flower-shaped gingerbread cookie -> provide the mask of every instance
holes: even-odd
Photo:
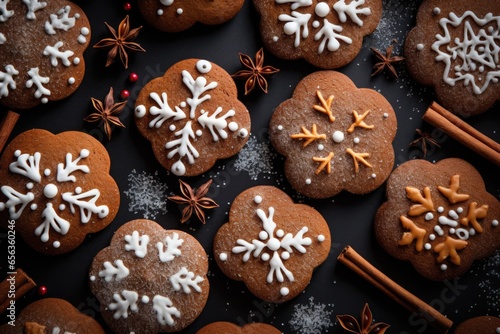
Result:
[[[483,1],[479,0],[469,1],[458,1],[428,0],[423,2],[418,11],[416,25],[409,33],[405,42],[405,57],[409,72],[415,80],[425,85],[432,86],[435,90],[437,98],[444,107],[458,115],[465,117],[476,115],[488,110],[495,102],[500,100],[500,0]]]
[[[160,30],[168,32],[177,32],[185,30],[189,28],[197,22],[208,25],[216,25],[224,23],[234,17],[240,10],[245,0],[234,0],[230,1],[224,0],[142,0],[137,3],[143,16],[151,25]]]
[[[101,313],[108,326],[116,333],[141,333],[150,334],[164,332],[177,332],[189,325],[197,318],[203,309],[208,298],[209,284],[207,277],[208,265],[208,258],[203,248],[194,237],[181,231],[164,229],[153,221],[141,219],[127,222],[117,230],[112,239],[110,246],[100,251],[95,257],[91,266],[89,276],[91,290],[101,303]]]
[[[382,14],[382,0],[320,0],[316,1],[308,0],[252,0],[261,17],[260,30],[263,42],[272,53],[281,59],[298,59],[303,58],[308,62],[320,68],[329,69],[339,68],[351,62],[361,50],[363,37],[373,32],[377,26]]]
[[[65,0],[53,0],[49,1],[29,0],[18,1],[2,0],[0,4],[0,104],[10,108],[19,109],[25,109],[33,107],[39,104],[62,99],[72,94],[82,82],[85,71],[83,55],[90,41],[90,24],[83,10],[72,2]]]
[[[190,176],[202,174],[213,166],[217,159],[227,158],[239,152],[248,139],[250,128],[250,116],[245,106],[237,98],[237,90],[233,80],[222,68],[206,60],[189,59],[179,62],[166,71],[165,75],[149,82],[141,91],[136,101],[136,123],[142,135],[150,141],[156,158],[166,169],[179,176]]]
[[[281,334],[282,332],[273,326],[263,323],[253,323],[247,324],[241,327],[229,322],[215,322],[205,326],[196,332],[196,334],[256,334],[260,333],[264,334]]]
[[[285,173],[288,180],[295,189],[304,195],[315,198],[324,198],[332,196],[343,190],[356,194],[368,193],[383,184],[391,172],[394,161],[392,142],[396,134],[397,122],[395,114],[390,104],[383,96],[371,89],[358,89],[350,79],[341,73],[333,71],[318,71],[304,78],[297,86],[291,99],[284,102],[277,107],[270,121],[270,139],[277,151],[285,156]]]
[[[62,254],[71,251],[83,242],[87,234],[99,231],[111,223],[118,210],[120,199],[119,190],[113,178],[109,175],[110,161],[107,151],[97,140],[86,134],[74,131],[65,132],[55,135],[45,130],[35,129],[20,134],[7,146],[0,161],[0,215],[3,228],[14,229],[33,249],[46,254]]]
[[[387,201],[377,211],[374,228],[377,239],[383,248],[391,255],[399,259],[411,262],[417,271],[425,277],[434,280],[442,280],[454,278],[465,274],[475,260],[487,257],[500,247],[500,202],[492,195],[487,192],[481,176],[476,169],[464,160],[453,158],[449,158],[434,164],[424,160],[413,160],[400,165],[391,175],[387,183]]]
[[[287,194],[273,186],[256,186],[243,192],[236,197],[230,208],[229,221],[220,228],[214,239],[214,256],[218,265],[225,274],[232,279],[242,281],[255,296],[270,302],[279,303],[289,300],[301,293],[310,282],[314,269],[326,259],[330,249],[331,239],[328,225],[320,213],[311,207],[303,204],[295,204]]]

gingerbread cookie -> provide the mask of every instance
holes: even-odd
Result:
[[[313,208],[303,204],[295,204],[287,194],[272,186],[257,186],[246,190],[237,196],[230,207],[229,221],[220,228],[214,239],[214,256],[218,265],[225,274],[232,279],[244,282],[250,291],[257,297],[270,302],[279,303],[289,300],[301,293],[309,283],[314,269],[326,259],[330,251],[331,239],[328,225],[322,216]]]
[[[500,36],[500,0],[483,1],[479,0],[463,1],[426,0],[421,5],[418,11],[416,25],[407,36],[405,44],[405,54],[407,67],[412,77],[421,84],[432,86],[435,90],[437,98],[444,107],[458,115],[465,117],[476,115],[488,110],[495,102],[500,100],[500,65],[498,36]]]
[[[241,327],[231,323],[227,322],[215,322],[205,326],[196,332],[196,334],[281,334],[282,332],[273,326],[263,323],[253,323],[245,325]]]
[[[237,98],[237,89],[230,75],[217,65],[205,60],[191,59],[179,62],[166,71],[165,75],[149,82],[141,91],[136,101],[135,114],[136,123],[142,135],[150,141],[156,158],[169,171],[178,176],[190,176],[202,174],[211,168],[217,160],[227,158],[239,152],[248,139],[250,128],[250,116],[245,106]]]
[[[110,160],[106,149],[93,137],[82,132],[70,131],[55,135],[45,130],[35,129],[20,134],[7,146],[0,161],[0,219],[2,227],[9,228],[15,226],[16,234],[21,236],[29,246],[42,253],[53,255],[67,253],[80,245],[88,234],[97,232],[109,225],[117,213],[120,201],[119,189],[114,180],[109,174]]]
[[[63,299],[53,298],[45,298],[32,303],[25,307],[17,317],[13,325],[9,323],[0,327],[0,332],[6,334],[42,334],[46,333],[59,334],[81,333],[82,334],[104,334],[104,331],[97,321],[87,315],[81,313],[71,304]]]
[[[119,228],[113,236],[110,246],[102,250],[95,256],[89,272],[90,288],[101,304],[101,313],[108,326],[116,333],[152,333],[180,331],[194,321],[202,311],[208,298],[209,284],[207,277],[208,267],[208,259],[204,250],[195,238],[185,232],[174,230],[165,230],[153,221],[141,219],[128,222]]]
[[[260,29],[263,42],[268,50],[281,59],[293,60],[302,58],[313,65],[326,69],[333,69],[341,67],[351,62],[361,50],[363,37],[374,32],[382,15],[382,0],[353,0],[348,3],[344,0],[323,0],[319,1],[305,0],[253,0],[254,5],[261,16]]]
[[[466,320],[457,327],[454,334],[467,334],[471,333],[478,334],[500,334],[500,318],[491,316],[481,316]]]
[[[372,191],[382,185],[391,172],[394,161],[394,152],[391,144],[396,134],[397,122],[393,109],[387,100],[380,94],[370,89],[358,89],[348,77],[336,71],[320,71],[309,75],[299,82],[293,94],[292,98],[280,104],[275,110],[270,122],[270,139],[276,150],[286,157],[285,166],[285,173],[288,180],[295,189],[304,195],[315,198],[324,198],[332,196],[343,190],[356,194],[364,194]]]
[[[467,272],[474,260],[485,258],[500,248],[500,202],[492,195],[487,192],[481,176],[476,169],[464,160],[449,157],[434,164],[424,160],[411,160],[399,166],[391,175],[387,183],[387,201],[377,211],[374,226],[376,238],[382,247],[391,255],[402,260],[409,261],[422,276],[433,280],[443,280],[458,277]]]
[[[161,31],[172,32],[177,32],[185,30],[189,28],[198,22],[207,25],[218,25],[230,20],[239,12],[244,3],[244,0],[213,0],[200,2],[199,0],[143,0],[137,2],[142,15],[150,24]]]
[[[72,94],[78,87],[84,78],[85,66],[83,55],[90,41],[90,24],[83,10],[72,2],[65,0],[57,0],[45,1],[31,0],[15,1],[5,0],[0,2],[0,104],[12,109],[25,109],[33,107],[39,104],[62,99]]]

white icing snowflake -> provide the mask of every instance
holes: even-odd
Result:
[[[280,282],[284,282],[286,276],[289,281],[294,282],[294,274],[286,268],[283,262],[287,260],[293,252],[293,248],[301,253],[306,253],[306,248],[303,246],[308,246],[312,244],[312,240],[308,237],[304,238],[304,234],[309,230],[305,226],[293,236],[290,232],[286,234],[282,229],[275,230],[277,226],[273,220],[274,212],[274,207],[269,207],[267,217],[265,212],[261,209],[257,209],[256,213],[262,222],[263,226],[263,230],[259,232],[258,239],[254,239],[250,242],[242,239],[237,239],[237,246],[233,247],[232,252],[237,254],[244,253],[242,261],[247,262],[251,256],[258,258],[269,263],[270,269],[267,278],[267,283],[272,283],[275,277]],[[264,250],[268,250],[272,255],[267,252]]]
[[[43,178],[49,177],[52,172],[48,167],[44,171],[40,170],[43,157],[41,153],[27,154],[17,150],[14,154],[15,161],[9,165],[10,172],[25,177],[26,194],[8,185],[3,185],[0,190],[7,198],[7,202],[0,202],[0,211],[9,210],[10,219],[19,219],[27,208],[32,211],[41,210],[42,223],[34,230],[35,235],[39,236],[42,242],[48,242],[51,230],[61,235],[66,235],[71,227],[70,222],[59,216],[58,212],[66,211],[66,205],[62,204],[55,208],[51,201],[59,196],[67,204],[72,215],[76,214],[75,207],[79,209],[81,224],[89,223],[94,213],[101,218],[107,217],[110,209],[105,205],[97,205],[96,203],[100,196],[100,191],[94,188],[84,192],[82,188],[78,186],[71,192],[61,193],[59,187],[54,183],[46,183],[43,187],[42,195],[46,201],[44,208],[38,208],[37,204],[33,203],[36,199],[34,190],[35,184],[43,184]],[[57,164],[56,177],[57,183],[77,182],[77,171],[87,174],[90,170],[89,166],[79,163],[90,155],[89,149],[82,149],[78,157],[74,161],[71,153],[67,153],[65,162]],[[54,241],[53,245],[56,249],[60,245],[58,241]]]
[[[500,76],[499,64],[500,56],[500,16],[495,16],[491,13],[486,14],[483,18],[478,17],[473,11],[467,11],[459,17],[455,13],[450,13],[448,17],[441,18],[439,23],[443,30],[443,35],[437,34],[436,40],[432,45],[432,49],[437,53],[436,60],[441,61],[445,63],[445,69],[443,73],[443,81],[452,87],[461,80],[466,87],[470,84],[475,94],[482,94],[488,87],[490,83],[498,83]],[[451,38],[450,30],[455,31],[458,27],[462,27],[463,31],[463,38]],[[476,34],[471,26],[480,26],[479,30]]]

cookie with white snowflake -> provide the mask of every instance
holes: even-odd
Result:
[[[12,109],[28,109],[40,104],[63,99],[72,94],[80,85],[84,77],[85,69],[83,54],[90,42],[90,24],[82,9],[71,1],[63,0],[53,0],[49,1],[31,0],[16,1],[2,0],[0,4],[0,104]]]
[[[394,152],[392,144],[397,128],[397,121],[395,113],[389,102],[379,93],[371,89],[357,88],[347,76],[335,71],[320,71],[309,75],[299,82],[291,98],[280,104],[275,110],[270,122],[270,138],[273,145],[278,152],[286,157],[285,164],[285,174],[289,182],[299,192],[311,198],[327,198],[335,195],[343,190],[356,194],[363,194],[371,192],[383,184],[391,172],[394,162]]]
[[[15,225],[16,235],[21,236],[29,246],[42,253],[53,255],[67,253],[80,245],[88,234],[98,232],[110,224],[117,213],[120,201],[120,193],[116,183],[109,173],[110,167],[110,158],[105,148],[93,137],[82,132],[70,131],[55,135],[45,130],[35,129],[23,133],[14,138],[5,149],[0,161],[0,221],[2,227],[12,229]]]
[[[135,105],[135,120],[141,134],[150,141],[157,160],[169,171],[178,176],[192,176],[202,174],[211,168],[218,159],[228,158],[238,153],[248,140],[250,129],[250,115],[244,104],[238,100],[236,86],[230,75],[217,65],[205,60],[189,59],[178,62],[168,69],[164,75],[149,82],[140,92]]]
[[[382,16],[382,0],[320,0],[316,1],[308,0],[253,0],[254,5],[261,17],[260,24],[260,31],[263,42],[268,50],[278,57],[286,60],[304,59],[311,64],[324,69],[333,69],[341,67],[351,62],[357,55],[361,49],[364,36],[371,34],[376,28]]]
[[[103,249],[94,257],[89,274],[89,283],[92,292],[100,302],[102,318],[114,333],[143,333],[148,334],[164,332],[177,332],[191,324],[201,313],[206,303],[209,291],[208,273],[208,258],[203,248],[195,238],[184,232],[176,230],[165,230],[154,221],[139,219],[124,224],[115,232],[109,247]]]
[[[500,101],[500,41],[500,0],[483,1],[479,0],[461,1],[427,0],[422,2],[417,14],[416,25],[407,35],[404,47],[404,52],[408,69],[412,77],[421,84],[433,87],[440,104],[455,114],[465,117],[477,115],[488,110],[496,101]]]
[[[244,0],[215,0],[205,1],[201,4],[199,0],[140,0],[138,4],[139,9],[146,21],[159,30],[169,32],[178,32],[186,30],[198,22],[207,25],[218,25],[230,20],[239,12],[244,3]]]
[[[260,333],[265,334],[281,334],[282,332],[273,326],[263,323],[253,323],[247,324],[241,327],[229,322],[224,322],[215,322],[205,326],[196,332],[196,334],[258,334]]]
[[[82,313],[68,301],[57,298],[45,298],[34,302],[25,307],[18,315],[13,323],[15,325],[9,324],[5,324],[0,327],[0,332],[6,334],[38,334],[42,333],[63,334],[79,333],[84,334],[104,334],[105,332],[99,323],[91,317]]]
[[[257,186],[246,190],[237,196],[231,205],[228,222],[219,229],[215,237],[213,247],[215,260],[225,275],[234,280],[243,281],[249,290],[257,297],[273,303],[281,303],[289,300],[301,293],[311,281],[313,270],[326,260],[330,250],[331,240],[328,224],[318,211],[307,205],[294,203],[286,193],[272,186]]]
[[[486,190],[482,177],[474,167],[465,161],[457,158],[448,158],[434,164],[424,160],[411,160],[401,165],[392,173],[387,182],[387,200],[378,210],[375,218],[374,229],[378,242],[389,254],[398,259],[409,261],[418,272],[425,277],[434,280],[442,280],[455,278],[465,274],[474,261],[492,255],[496,249],[500,249],[500,202]]]

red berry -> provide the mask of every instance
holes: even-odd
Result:
[[[132,7],[132,5],[130,3],[126,2],[125,4],[124,2],[123,9],[126,11],[130,11]]]
[[[138,81],[139,77],[137,73],[131,72],[133,73],[130,73],[129,77],[129,81],[133,83],[134,82]]]
[[[39,286],[38,290],[38,294],[41,295],[45,295],[47,292],[47,287],[42,285],[43,286]]]
[[[120,96],[123,99],[127,99],[130,95],[129,91],[124,89],[124,90],[121,91]]]

